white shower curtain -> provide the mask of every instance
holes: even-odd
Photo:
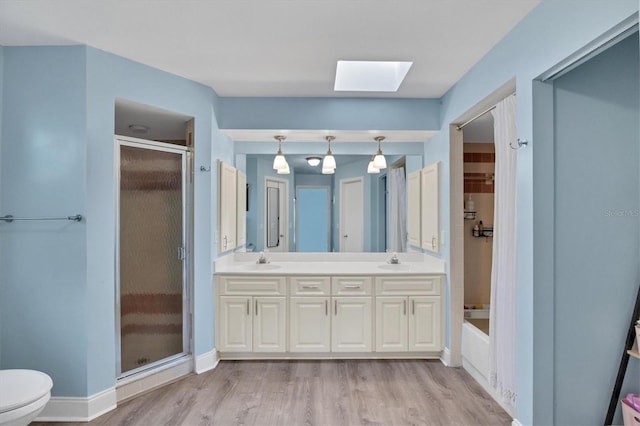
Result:
[[[389,174],[389,237],[388,250],[391,252],[406,252],[406,192],[405,169],[402,167],[390,169]]]
[[[515,351],[516,329],[516,175],[517,150],[511,148],[510,143],[516,145],[516,96],[510,96],[497,104],[492,113],[494,118],[495,176],[494,223],[491,283],[490,336],[490,360],[489,377],[490,383],[498,392],[505,402],[515,407],[516,399],[516,374]]]

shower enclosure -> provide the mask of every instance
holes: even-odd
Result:
[[[118,167],[117,172],[117,222],[116,267],[117,289],[116,293],[118,350],[117,377],[128,376],[184,356],[190,352],[189,299],[187,249],[187,186],[189,155],[187,148],[169,144],[125,137],[116,137]]]

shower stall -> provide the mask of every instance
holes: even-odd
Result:
[[[116,302],[117,368],[117,377],[130,376],[180,358],[190,353],[190,305],[187,255],[188,251],[188,202],[189,152],[186,147],[134,138],[116,136],[117,182]]]

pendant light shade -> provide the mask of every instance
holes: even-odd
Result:
[[[281,142],[286,138],[283,136],[278,135],[273,137],[277,140],[278,140],[278,151],[274,159],[273,165],[273,169],[278,170],[288,169],[288,165],[286,159],[281,150]]]
[[[378,142],[378,150],[373,160],[373,167],[374,167],[379,170],[381,169],[385,169],[387,167],[386,160],[381,150],[381,146],[380,145],[382,140],[386,139],[385,138],[384,136],[378,136],[374,139]]]
[[[281,169],[278,169],[277,172],[278,175],[283,174],[290,174],[290,169],[288,163],[285,163],[285,167]]]
[[[374,161],[373,156],[372,158],[368,164],[367,173],[371,174],[380,173],[380,169],[376,168],[374,165]]]
[[[322,173],[323,174],[333,174],[335,173],[335,169],[333,168],[324,168],[323,166]]]
[[[336,162],[334,157],[331,151],[331,141],[336,138],[333,136],[326,136],[326,140],[328,141],[328,149],[327,153],[324,158],[322,164],[322,174],[332,174],[333,172],[329,173],[328,170],[335,170],[336,166]]]

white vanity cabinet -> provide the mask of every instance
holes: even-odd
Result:
[[[371,311],[372,277],[330,277],[326,276],[312,277],[290,277],[291,298],[289,302],[290,314],[289,352],[370,352],[372,348],[371,329],[372,316]]]
[[[286,312],[286,281],[284,277],[230,276],[217,278],[218,285],[217,330],[217,349],[222,352],[286,352],[287,317]]]
[[[392,352],[441,351],[443,347],[443,326],[444,322],[441,295],[441,281],[439,277],[397,276],[393,277],[376,277],[376,352]]]
[[[368,357],[388,357],[390,352],[401,357],[436,357],[443,348],[444,327],[440,275],[408,275],[404,274],[375,276],[335,275],[317,275],[284,276],[249,274],[216,275],[217,324],[216,347],[223,358],[298,357],[338,357],[353,354]]]

